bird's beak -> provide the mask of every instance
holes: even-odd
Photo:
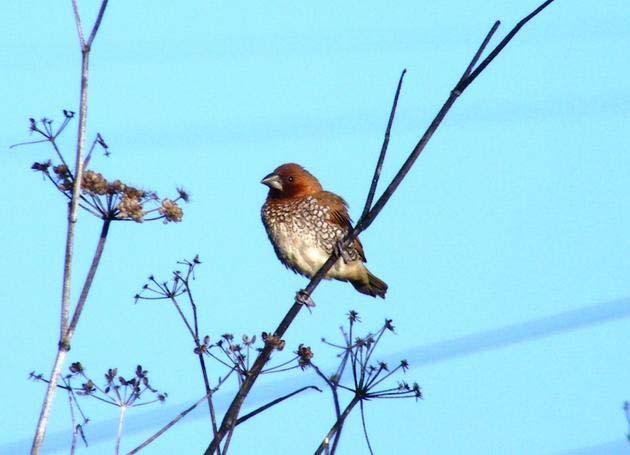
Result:
[[[272,173],[262,178],[261,183],[268,186],[269,188],[279,190],[277,191],[282,191],[283,188],[281,179],[280,178],[277,174]]]

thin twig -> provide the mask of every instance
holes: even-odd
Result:
[[[201,370],[205,388],[207,395],[207,399],[213,435],[216,435],[218,430],[217,427],[216,414],[212,398],[212,391],[210,385],[204,358],[203,353],[200,349],[198,355]],[[189,266],[189,269],[186,278],[182,280],[185,286],[185,291],[192,309],[193,315],[194,329],[193,338],[197,348],[200,346],[199,334],[197,309],[189,284],[189,279],[192,272],[192,266]]]
[[[75,22],[77,30],[80,46],[82,50],[85,45],[84,34],[78,7],[76,0],[72,0],[72,4]]]
[[[108,234],[111,221],[110,219],[104,219],[102,228],[99,240],[90,269],[89,269],[71,321],[65,336],[65,340],[68,346],[75,330],[87,299],[94,278],[100,262]]]
[[[176,299],[170,294],[169,298],[175,307],[182,320],[186,326],[190,334],[194,341],[196,341],[196,336],[194,332],[187,319],[183,313]]]
[[[352,410],[361,399],[356,395],[355,395],[331,428],[320,445],[315,451],[315,455],[319,455],[328,447],[330,439],[337,433],[344,424],[345,420]]]
[[[93,27],[90,35],[86,44],[87,48],[90,50],[97,33],[100,26],[107,6],[108,0],[103,0],[96,19],[95,23]]]
[[[276,399],[241,417],[237,420],[236,425],[237,426],[258,414],[289,398],[306,390],[311,389],[317,390],[318,392],[322,392],[322,390],[315,386],[306,386],[286,395]]]
[[[62,380],[66,386],[68,391],[68,400],[70,411],[71,422],[72,428],[72,435],[70,451],[70,455],[74,455],[76,447],[76,436],[77,430],[76,421],[73,404],[73,400],[72,389],[66,378],[62,378]]]
[[[126,454],[131,455],[138,452],[150,444],[154,441],[160,436],[167,431],[173,426],[180,420],[197,407],[201,402],[205,401],[210,393],[205,395],[192,405],[183,411],[178,414],[175,418],[165,425],[153,435],[141,444]]]
[[[363,402],[361,399],[360,406],[360,411],[362,423],[363,430],[365,438],[369,451],[371,455],[374,455],[373,449],[372,449],[369,438],[366,426],[364,412],[364,407]]]
[[[503,49],[507,45],[523,26],[541,12],[555,0],[547,0],[527,16],[520,20],[495,48],[470,75],[465,81],[459,89],[463,92],[485,69]]]
[[[387,125],[382,146],[374,173],[372,181],[364,207],[363,211],[360,217],[361,218],[365,217],[371,207],[376,189],[379,181],[383,163],[385,158],[389,142],[391,130],[393,123],[403,80],[407,70],[405,68],[401,74],[399,80]]]

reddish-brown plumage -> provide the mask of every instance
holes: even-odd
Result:
[[[270,188],[261,212],[263,222],[270,240],[278,257],[283,264],[295,272],[311,278],[328,258],[340,240],[344,237],[352,226],[345,201],[333,193],[325,191],[315,177],[299,165],[292,163],[282,165],[261,181]],[[361,243],[358,238],[344,251],[343,257],[338,260],[324,278],[348,281],[360,292],[374,297],[379,296],[384,298],[387,288],[386,283],[371,274],[364,264],[366,260]]]

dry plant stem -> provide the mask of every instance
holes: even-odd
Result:
[[[217,430],[215,409],[214,408],[212,398],[213,393],[209,383],[205,361],[201,352],[198,355],[199,360],[205,387],[208,396],[206,396],[210,414],[211,422],[213,430],[213,434],[216,434]]]
[[[192,307],[194,324],[194,330],[193,330],[174,296],[171,296],[170,298],[192,337],[196,347],[200,346],[198,326],[198,320],[196,308],[189,285],[188,276],[184,281],[187,296]],[[216,415],[212,399],[212,390],[209,381],[203,353],[199,352],[197,355],[199,360],[207,398],[213,434],[217,433]]]
[[[313,389],[321,392],[321,389],[315,386],[306,386],[286,395],[276,399],[243,416],[237,420],[236,425],[239,425],[258,414],[291,397],[309,389]]]
[[[111,220],[107,219],[104,220],[101,232],[93,260],[87,275],[71,321],[65,336],[65,340],[69,348],[70,345],[70,341],[76,329],[80,317],[84,308],[94,278],[99,265],[100,261],[105,245],[111,222]]]
[[[51,382],[48,386],[40,414],[31,450],[31,454],[38,454],[43,441],[60,373],[63,366],[69,345],[69,339],[67,335],[70,306],[70,298],[74,237],[74,233],[77,217],[83,171],[83,153],[85,145],[88,100],[87,95],[89,72],[89,58],[90,48],[100,25],[108,0],[103,1],[87,44],[84,40],[80,17],[77,6],[76,0],[72,0],[72,4],[79,37],[82,59],[78,131],[73,190],[68,212],[68,224],[67,229],[62,290],[59,347],[51,376]]]
[[[365,217],[371,208],[374,196],[378,183],[389,142],[391,130],[393,123],[403,80],[407,70],[405,68],[401,74],[396,91],[385,134],[384,139],[375,170],[364,208],[360,218],[361,219]]]
[[[224,455],[227,454],[228,449],[232,438],[235,427],[232,427],[229,431],[227,437],[225,438],[225,442],[223,447],[222,452]],[[219,452],[219,450],[216,451]]]
[[[153,442],[159,437],[173,426],[180,420],[197,407],[202,402],[207,399],[208,393],[192,405],[183,411],[179,414],[172,420],[164,426],[153,435],[141,444],[126,454],[128,455],[132,455],[137,453]]]
[[[76,440],[77,432],[76,421],[73,404],[73,398],[72,391],[69,384],[65,383],[68,388],[68,399],[69,403],[70,413],[72,428],[72,437],[70,451],[70,455],[72,455],[75,453],[76,445]]]
[[[343,426],[347,417],[355,406],[360,402],[360,398],[356,395],[355,395],[332,427],[329,431],[324,439],[320,445],[314,453],[317,455],[322,454],[327,448],[331,439]],[[336,445],[330,453],[334,454],[336,449]]]
[[[210,412],[210,420],[212,423],[212,434],[216,436],[217,432],[217,418],[216,413],[214,410],[214,405],[212,401],[212,389],[210,386],[210,382],[208,379],[208,372],[206,368],[206,362],[203,357],[203,353],[200,351],[198,355],[199,359],[199,364],[203,378],[203,382],[205,386],[208,400],[208,408]],[[191,292],[188,283],[190,276],[187,276],[185,281],[186,285],[186,294],[193,312],[193,320],[195,328],[195,345],[199,347],[199,322],[197,316],[197,306]],[[218,455],[222,455],[219,451]]]
[[[457,99],[464,91],[500,52],[524,25],[550,4],[554,1],[548,0],[519,22],[475,70],[472,69],[487,45],[497,26],[495,23],[468,66],[463,78],[458,82],[448,98],[422,137],[396,175],[381,196],[367,214],[359,219],[356,226],[344,239],[343,246],[345,246],[364,230],[368,228],[384,207],[405,177],[448,112]],[[205,455],[211,455],[216,451],[222,440],[235,425],[241,407],[263,368],[269,359],[274,348],[267,344],[255,361],[250,373],[241,386],[226,413],[218,431],[206,450]],[[327,261],[313,277],[303,292],[310,296],[337,259],[337,252],[333,253]],[[297,302],[292,305],[274,333],[278,337],[282,337],[303,306]],[[376,184],[378,179],[373,179],[372,186]]]
[[[44,437],[46,427],[60,375],[68,352],[70,348],[70,343],[81,313],[87,298],[90,289],[104,249],[111,221],[109,220],[104,220],[99,239],[94,256],[83,286],[81,294],[70,325],[61,341],[58,345],[57,354],[50,377],[35,436],[31,450],[32,454],[38,454]]]
[[[311,363],[311,365],[314,369],[317,375],[318,375],[324,380],[331,390],[332,393],[335,411],[335,415],[337,419],[341,416],[341,412],[338,395],[338,387],[337,382],[334,382],[329,379],[321,371],[315,364]],[[337,445],[339,438],[341,434],[341,428],[336,434],[333,442],[333,446],[332,450],[334,451]],[[338,371],[342,371],[342,368],[347,360],[348,357],[346,353],[340,367]],[[340,378],[339,373],[335,377]]]
[[[115,448],[115,454],[117,455],[121,452],[119,452],[122,435],[124,424],[125,415],[127,410],[127,406],[123,404],[119,408],[119,419]]]
[[[371,455],[374,455],[373,449],[372,449],[368,434],[366,425],[365,421],[364,408],[363,401],[361,401],[360,404],[360,411],[364,435],[369,451]]]

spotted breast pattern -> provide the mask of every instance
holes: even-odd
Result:
[[[313,195],[296,200],[278,201],[268,201],[263,205],[261,213],[263,223],[274,247],[275,252],[283,264],[297,273],[312,276],[332,253],[337,241],[342,239],[346,234],[350,226],[343,226],[334,221],[330,206],[323,204]],[[346,249],[347,257],[351,261],[362,261],[363,259],[359,251],[352,245]]]

